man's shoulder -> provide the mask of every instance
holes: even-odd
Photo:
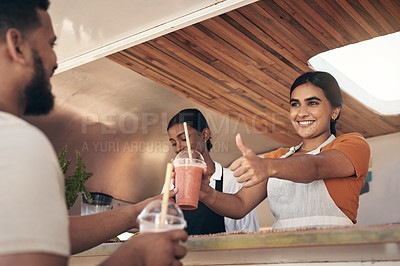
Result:
[[[24,120],[8,113],[0,112],[0,138],[7,141],[2,142],[3,145],[7,145],[7,143],[12,143],[14,148],[17,149],[20,147],[28,147],[32,146],[38,148],[43,148],[47,146],[51,145],[48,139],[43,132],[36,127]]]
[[[40,130],[31,124],[24,120],[18,117],[8,113],[2,112],[0,112],[0,130],[3,131],[18,131],[22,130],[26,131],[27,134],[31,133],[34,134],[42,131],[40,131]]]

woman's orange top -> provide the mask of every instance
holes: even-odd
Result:
[[[321,151],[322,152],[326,150],[333,149],[337,150],[345,154],[346,157],[352,162],[356,174],[353,176],[338,178],[334,178],[324,179],[325,184],[330,195],[337,206],[356,224],[356,220],[359,201],[359,195],[361,190],[364,185],[364,181],[367,176],[369,167],[370,151],[369,145],[363,136],[358,133],[347,133],[349,134],[344,134],[338,137],[324,147]],[[284,155],[289,151],[289,148],[280,148],[263,156],[266,158],[279,158]]]

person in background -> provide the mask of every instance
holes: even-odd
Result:
[[[356,223],[359,195],[368,171],[370,154],[370,148],[365,139],[359,133],[349,133],[336,137],[335,125],[339,117],[343,101],[338,83],[333,76],[325,72],[308,72],[297,78],[290,89],[290,120],[298,135],[303,139],[299,145],[289,148],[281,148],[271,152],[263,158],[258,157],[251,149],[244,145],[239,134],[236,139],[237,145],[244,155],[232,163],[231,168],[240,183],[244,183],[243,188],[235,194],[226,194],[218,192],[208,186],[206,177],[203,178],[200,199],[208,206],[219,214],[234,218],[241,218],[267,197],[270,209],[275,219],[272,229],[291,229],[348,226]]]
[[[95,215],[68,217],[64,191],[64,179],[53,147],[42,132],[22,119],[21,115],[33,115],[46,114],[52,109],[54,101],[49,80],[57,67],[56,56],[53,50],[56,39],[48,12],[49,0],[0,0],[0,158],[0,265],[31,265],[49,266],[68,265],[68,255],[83,251],[102,243],[136,226],[136,217],[151,198],[138,204],[100,213]],[[169,232],[149,234],[133,238],[120,246],[102,265],[181,265],[180,259],[186,254],[186,249],[178,244],[179,240],[186,241],[187,235],[183,229]]]
[[[170,120],[167,128],[171,144],[176,154],[186,148],[186,141],[183,123],[187,121],[190,142],[192,149],[196,150],[202,154],[207,166],[207,174],[205,178],[212,189],[226,193],[236,193],[243,185],[238,183],[231,170],[222,167],[218,162],[214,162],[210,156],[210,152],[212,148],[211,137],[211,132],[204,116],[198,109],[184,109],[178,113]],[[240,231],[259,232],[258,219],[255,210],[248,213],[245,217],[236,220],[221,216],[210,209],[203,203],[199,202],[198,208],[194,210],[183,210],[187,225],[186,229],[189,235],[208,234],[224,232]]]

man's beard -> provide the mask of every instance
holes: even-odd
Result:
[[[29,84],[25,87],[26,107],[23,115],[37,115],[48,114],[52,109],[54,105],[54,97],[50,89],[50,81],[46,77],[44,68],[42,60],[36,50],[32,49],[34,64],[34,74]]]

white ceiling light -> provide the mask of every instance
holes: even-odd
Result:
[[[400,114],[400,32],[391,34],[328,51],[317,55],[311,58],[309,62],[312,68],[318,71],[325,71],[331,73],[338,81],[341,88],[349,94],[377,112],[386,115]]]

